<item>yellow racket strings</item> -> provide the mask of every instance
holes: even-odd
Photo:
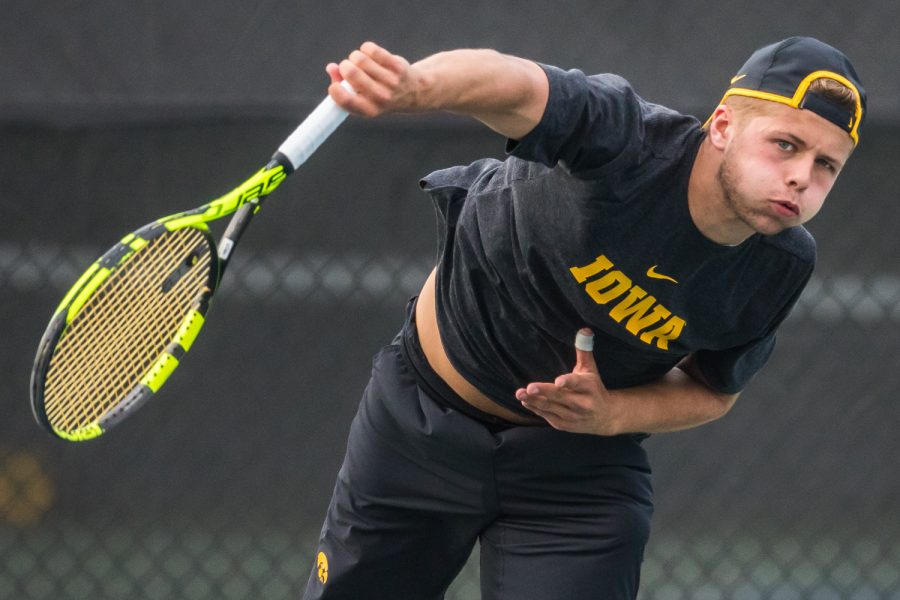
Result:
[[[210,248],[201,232],[192,228],[183,228],[155,238],[120,267],[114,270],[95,292],[72,321],[57,347],[49,364],[44,394],[44,403],[49,422],[55,429],[70,432],[94,423],[123,400],[168,346],[194,302],[206,286],[211,260]],[[163,286],[191,255],[195,256],[187,271],[166,292]],[[202,243],[202,252],[195,252]]]

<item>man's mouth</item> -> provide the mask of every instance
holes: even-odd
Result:
[[[773,200],[772,203],[779,214],[789,217],[797,217],[800,213],[799,207],[792,202],[784,200]]]

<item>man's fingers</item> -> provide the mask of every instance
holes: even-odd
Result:
[[[581,385],[578,377],[571,373],[558,376],[554,381],[554,384],[559,388],[565,388],[568,390],[577,392],[582,391],[583,386]]]
[[[387,97],[387,93],[383,86],[372,79],[368,74],[353,63],[348,58],[339,63],[337,72],[329,71],[332,81],[329,90],[330,95],[339,106],[354,114],[371,117],[376,116],[384,112],[383,105]],[[345,80],[351,85],[354,91],[350,92],[334,81]]]
[[[540,394],[529,394],[526,389],[520,389],[516,392],[516,396],[524,407],[536,415],[546,420],[555,427],[559,424],[565,422],[565,413],[568,412],[565,406],[559,403],[551,402],[549,398]]]
[[[596,431],[598,415],[602,415],[604,394],[605,389],[599,375],[593,354],[593,333],[585,327],[578,332],[575,340],[576,364],[572,372],[560,375],[551,383],[535,382],[517,390],[515,396],[525,408],[544,419],[554,428],[564,431],[579,431],[583,432]]]
[[[353,114],[370,117],[405,109],[411,96],[409,86],[409,64],[403,57],[393,54],[371,42],[366,42],[339,63],[329,63],[325,68],[331,80],[329,91],[331,96],[338,105]],[[338,88],[337,84],[342,81],[349,83],[355,93],[349,93]]]
[[[526,388],[526,392],[530,395],[535,395],[548,396],[555,393],[557,390],[557,385],[549,383],[535,382],[537,383],[530,383]]]
[[[328,88],[328,92],[337,105],[352,114],[367,116],[374,116],[378,114],[378,109],[368,100],[362,96],[354,93],[345,88],[340,82],[342,79],[331,82]]]
[[[598,373],[598,371],[593,353],[593,333],[590,329],[582,328],[576,335],[575,345],[576,355],[576,363],[572,373],[583,373],[587,372],[594,373]]]
[[[375,81],[390,88],[394,87],[399,83],[400,77],[399,70],[393,61],[381,62],[377,59],[362,50],[355,50],[350,55],[348,59],[362,70]]]
[[[399,78],[403,76],[410,69],[410,64],[408,60],[402,56],[394,54],[372,42],[366,42],[361,46],[360,50],[388,72]]]
[[[387,50],[373,42],[367,41],[361,45],[360,50],[367,55],[380,64],[390,69],[395,70],[403,65],[405,61],[402,57],[393,54]]]
[[[340,83],[343,79],[340,74],[340,69],[336,63],[330,63],[326,65],[326,71],[329,76],[332,83]]]
[[[552,412],[544,410],[529,408],[535,415],[545,420],[552,428],[559,430],[565,430],[565,425],[566,421],[562,416]]]
[[[576,363],[573,372],[576,373],[598,373],[598,370],[594,356],[592,352],[580,350],[576,350]]]
[[[593,352],[594,339],[593,332],[587,328],[582,328],[576,333],[575,344],[576,349],[589,352]]]
[[[568,385],[562,386],[557,383],[533,383],[517,391],[516,398],[524,404],[561,414],[569,414],[583,410],[584,399],[582,394]]]
[[[581,414],[565,404],[556,403],[548,401],[527,401],[522,403],[523,407],[539,417],[543,418],[547,422],[556,429],[563,430],[569,430],[573,429],[573,425],[579,422]]]
[[[515,395],[519,401],[530,406],[545,406],[549,404],[551,394],[555,393],[556,388],[553,384],[537,383],[531,383],[525,388],[520,388]]]
[[[399,79],[396,73],[385,68],[360,50],[356,50],[351,53],[348,60],[354,64],[376,83],[386,86],[391,87],[395,86]]]
[[[372,78],[362,69],[348,58],[343,60],[338,64],[339,68],[340,76],[351,84],[355,90],[364,91],[370,88],[374,82]]]

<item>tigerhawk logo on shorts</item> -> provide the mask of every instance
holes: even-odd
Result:
[[[322,584],[326,584],[328,577],[328,561],[327,557],[324,552],[320,551],[317,556],[317,576],[319,580]]]
[[[670,341],[677,339],[681,334],[686,324],[684,319],[672,313],[633,281],[621,271],[613,269],[614,265],[606,256],[600,255],[590,265],[571,267],[570,272],[578,282],[584,284],[584,291],[599,305],[608,305],[618,299],[609,312],[610,318],[619,323],[623,323],[627,331],[649,345],[655,344],[661,350],[668,350]],[[671,277],[663,277],[677,284]]]

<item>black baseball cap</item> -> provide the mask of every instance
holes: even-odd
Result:
[[[792,107],[810,110],[846,131],[857,145],[859,140],[858,133],[866,111],[866,94],[850,61],[843,53],[829,45],[811,37],[792,37],[756,50],[732,79],[722,101],[730,96],[737,95],[778,102]],[[825,78],[832,79],[846,86],[855,92],[856,98],[855,108],[849,109],[836,103],[821,95],[808,91],[811,82]]]

